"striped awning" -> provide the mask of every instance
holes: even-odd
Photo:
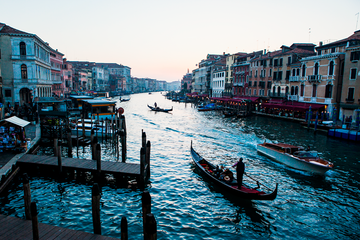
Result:
[[[22,119],[15,116],[8,118],[2,120],[1,122],[8,122],[21,127],[24,127],[30,124],[31,123],[27,121]]]

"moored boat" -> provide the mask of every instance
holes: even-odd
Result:
[[[108,137],[113,136],[116,132],[116,130],[112,128],[110,122],[107,124],[103,122],[98,122],[94,120],[88,119],[84,119],[84,124],[83,124],[81,119],[79,119],[77,123],[72,123],[71,126],[71,131],[72,135],[77,135],[82,136],[84,133],[86,137],[90,137],[91,135],[91,131],[93,128],[94,132],[94,136],[103,137],[101,136]]]
[[[269,143],[265,142],[257,145],[257,151],[262,154],[276,161],[284,164],[292,168],[310,172],[319,174],[323,174],[328,170],[333,168],[333,163],[330,162],[319,157],[318,151],[305,151],[303,147],[282,143]]]
[[[202,176],[209,180],[213,183],[221,187],[222,191],[228,193],[241,199],[258,200],[273,200],[277,197],[278,184],[276,184],[276,188],[271,192],[267,193],[263,191],[259,190],[260,185],[257,181],[257,187],[253,188],[248,186],[243,183],[243,184],[239,190],[238,186],[237,181],[238,180],[234,179],[230,182],[228,182],[217,177],[214,173],[217,168],[212,164],[199,155],[193,148],[191,142],[191,147],[190,149],[193,161],[195,165],[196,169],[198,169]]]
[[[171,109],[165,109],[157,107],[155,107],[147,105],[152,111],[163,112],[168,112],[173,110],[173,106]]]

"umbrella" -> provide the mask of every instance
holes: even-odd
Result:
[[[337,108],[333,107],[333,114],[332,112],[333,116],[332,114],[333,125],[336,125],[337,120],[336,113],[336,109]]]
[[[314,131],[316,131],[318,122],[318,114],[316,114],[316,118],[315,122]]]
[[[311,106],[309,106],[308,120],[308,126],[307,126],[309,129],[310,123],[312,116]]]

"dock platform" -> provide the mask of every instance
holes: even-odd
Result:
[[[107,174],[121,175],[125,176],[138,177],[140,176],[140,164],[119,162],[101,161],[101,172]],[[62,157],[62,167],[65,171],[65,169],[82,171],[87,172],[97,172],[97,162],[94,160],[82,159]],[[58,158],[51,156],[42,156],[29,154],[25,154],[17,161],[17,165],[21,167],[29,164],[47,167],[58,167]]]
[[[0,239],[33,239],[32,228],[32,221],[4,215],[0,215]],[[114,240],[118,238],[109,237],[70,229],[54,226],[42,223],[39,223],[39,239],[80,239],[87,240],[85,239],[98,240]]]

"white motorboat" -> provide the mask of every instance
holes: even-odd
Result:
[[[303,147],[282,143],[267,143],[257,144],[257,151],[262,154],[276,161],[284,164],[292,168],[311,172],[320,174],[324,174],[328,170],[333,168],[333,163],[330,162],[319,157],[318,151],[305,151]]]
[[[111,124],[106,125],[104,122],[98,122],[94,120],[88,119],[84,119],[84,124],[83,124],[81,119],[78,119],[78,120],[77,124],[73,123],[71,129],[72,131],[72,135],[77,135],[82,136],[83,134],[83,130],[85,130],[85,136],[90,138],[91,134],[91,129],[94,129],[94,136],[100,137],[105,136],[109,137],[113,135],[113,129],[111,128]],[[114,132],[116,133],[115,129]]]

